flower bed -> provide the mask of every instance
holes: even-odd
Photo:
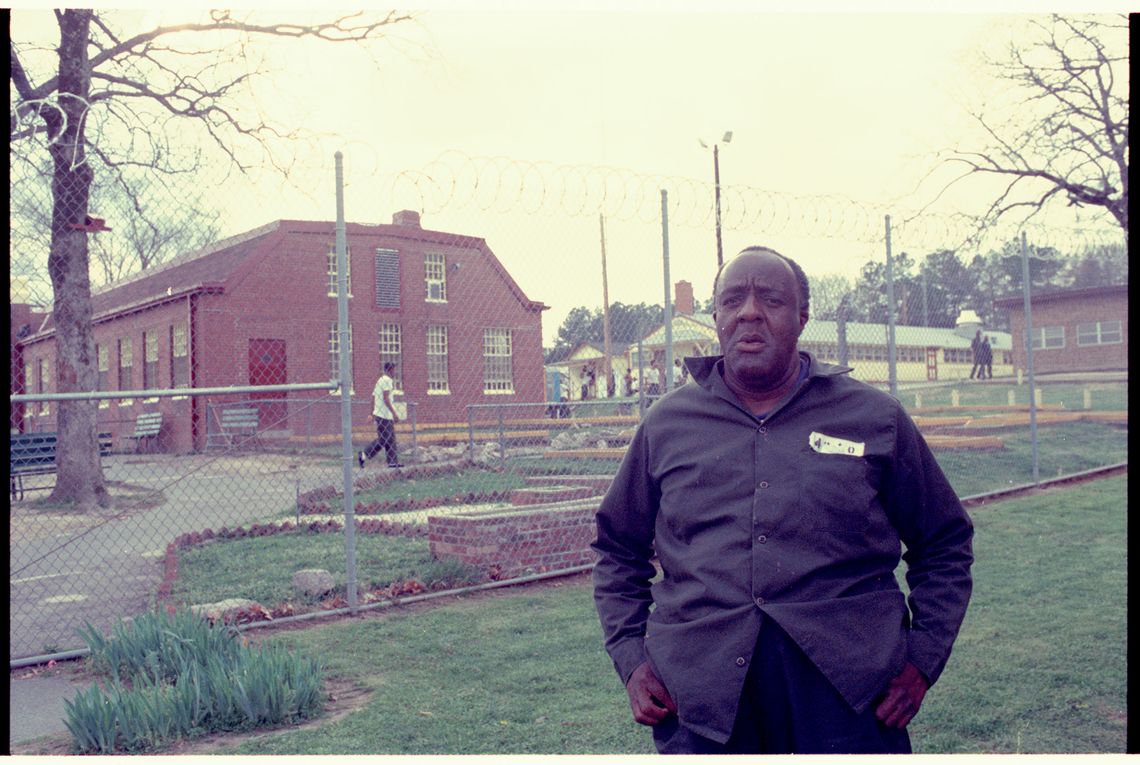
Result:
[[[167,545],[164,556],[163,577],[156,595],[158,603],[170,610],[174,608],[171,601],[174,584],[178,576],[178,555],[181,550],[215,540],[228,540],[288,533],[316,534],[343,531],[343,523],[331,519],[299,525],[291,521],[278,523],[254,524],[248,527],[223,527],[217,530],[209,529],[181,534]],[[358,533],[414,537],[426,537],[427,529],[419,525],[400,523],[384,519],[359,519],[355,528]],[[259,607],[247,609],[234,615],[233,622],[238,624],[271,619],[293,614],[292,604],[285,603],[269,609]],[[363,601],[368,602],[424,590],[424,586],[413,580],[408,582],[397,582],[383,588],[375,588],[364,595]],[[342,598],[336,596],[320,603],[323,608],[335,608],[349,605]]]

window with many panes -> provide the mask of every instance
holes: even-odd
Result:
[[[392,376],[396,389],[403,389],[402,372],[402,336],[400,323],[381,323],[379,330],[379,347],[380,369],[383,370],[386,363],[391,363],[396,366]]]
[[[427,329],[427,393],[432,394],[444,394],[449,393],[448,371],[448,332],[446,326],[430,325]]]
[[[131,338],[123,338],[118,341],[118,359],[119,363],[118,372],[118,389],[122,391],[132,390],[132,377],[133,355],[132,342]],[[118,402],[120,406],[125,406],[133,403],[133,399],[122,399]]]
[[[425,259],[426,300],[430,302],[446,302],[446,263],[444,254],[428,253]]]
[[[24,365],[24,375],[23,382],[24,388],[23,392],[28,393],[33,392],[33,367],[30,361],[26,361]],[[35,406],[30,404],[24,408],[23,414],[24,418],[32,417]]]
[[[330,379],[336,380],[340,378],[340,347],[339,322],[331,322],[329,332],[329,344],[331,375]],[[348,327],[349,366],[348,379],[350,391],[354,393],[352,367],[353,363],[352,352],[353,347],[352,338],[352,327],[351,322]],[[339,390],[329,391],[333,395],[341,395]]]
[[[170,370],[171,386],[175,388],[182,388],[189,387],[190,379],[188,344],[188,331],[186,323],[180,322],[170,326],[170,341],[171,351],[170,362],[171,366]]]
[[[1087,346],[1111,344],[1122,344],[1122,323],[1119,319],[1115,321],[1103,321],[1083,323],[1079,323],[1076,328],[1078,346]]]
[[[106,344],[96,344],[97,368],[98,372],[97,381],[97,389],[100,391],[109,391],[109,349]],[[101,399],[98,403],[98,408],[108,408],[110,403],[108,399]]]
[[[512,338],[510,329],[485,328],[484,333],[483,353],[484,359],[484,392],[489,394],[504,393],[513,393],[512,356]]]
[[[331,297],[338,297],[338,286],[337,257],[336,248],[335,244],[330,246],[327,258],[327,294]],[[346,246],[346,253],[345,258],[346,266],[345,270],[346,274],[346,293],[347,297],[352,297],[351,276],[351,264],[350,251]]]
[[[1064,348],[1065,344],[1065,335],[1063,326],[1056,326],[1052,327],[1045,327],[1035,328],[1033,332],[1033,347],[1035,350],[1044,349],[1057,349]]]
[[[50,366],[50,360],[46,358],[39,359],[39,393],[50,393],[50,377],[51,373]],[[39,414],[46,415],[50,414],[50,402],[44,401],[39,404]]]
[[[156,331],[152,330],[143,332],[144,349],[143,386],[146,390],[158,387],[157,375],[158,369],[158,339]]]

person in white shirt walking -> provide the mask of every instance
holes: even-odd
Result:
[[[388,468],[404,467],[398,462],[396,436],[394,426],[399,420],[392,398],[395,385],[391,375],[395,370],[395,363],[385,362],[383,369],[383,373],[376,383],[372,394],[374,403],[373,414],[377,427],[377,438],[357,455],[359,467],[363,468],[366,461],[372,458],[382,449],[386,452]]]

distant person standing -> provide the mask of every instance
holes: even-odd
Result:
[[[647,370],[648,378],[647,395],[652,396],[659,396],[662,391],[662,386],[663,378],[660,370],[654,361]]]
[[[630,398],[633,394],[633,379],[631,369],[627,368],[623,377],[624,389],[624,395]]]
[[[688,378],[688,371],[680,359],[675,359],[674,364],[675,369],[674,372],[673,383],[674,387],[685,384]]]
[[[979,378],[985,378],[992,379],[992,371],[993,353],[990,339],[987,335],[983,341],[980,350],[981,369],[979,371]]]
[[[977,330],[975,335],[971,342],[971,346],[972,361],[973,365],[970,374],[970,379],[974,379],[976,374],[981,378],[982,367],[981,358],[983,340],[981,331]]]
[[[395,364],[387,361],[383,366],[383,373],[376,383],[372,394],[374,403],[373,414],[377,427],[377,438],[369,444],[366,450],[358,453],[358,463],[361,468],[383,448],[386,453],[388,467],[393,468],[404,467],[398,461],[396,436],[394,426],[399,420],[392,398],[395,385],[391,375],[395,370]]]

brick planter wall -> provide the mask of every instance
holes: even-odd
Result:
[[[551,505],[501,509],[454,516],[428,516],[428,534],[431,553],[438,558],[451,558],[480,568],[493,568],[500,579],[594,563],[596,556],[589,547],[596,535],[595,517],[601,498],[594,497],[588,500]]]

